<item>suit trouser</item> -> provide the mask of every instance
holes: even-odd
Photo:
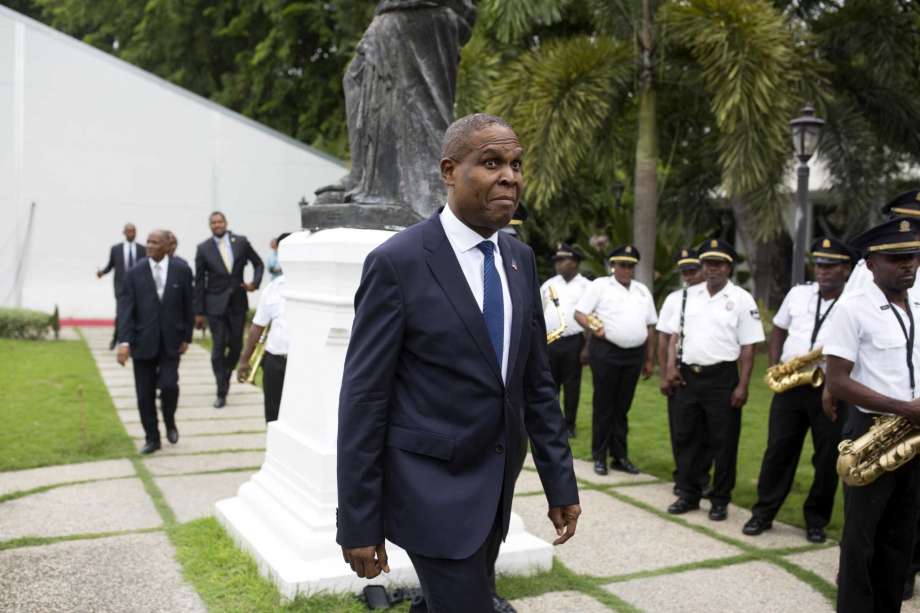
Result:
[[[678,448],[677,484],[682,496],[693,502],[700,500],[702,492],[701,483],[705,482],[710,465],[714,461],[713,491],[710,497],[713,504],[727,504],[730,500],[736,477],[737,454],[741,424],[741,410],[731,407],[731,395],[739,380],[736,362],[726,362],[703,368],[701,372],[694,372],[686,365],[682,365],[680,371],[686,384],[676,390],[673,401],[675,433],[675,442]]]
[[[900,611],[901,597],[911,560],[917,523],[918,497],[920,493],[920,464],[915,458],[893,472],[883,474],[871,484],[857,487],[844,486],[845,506],[845,519],[840,548],[837,606],[837,612],[878,613]],[[850,418],[843,430],[843,438],[855,438],[866,432],[872,420],[871,415],[861,414]]]
[[[217,385],[217,396],[226,396],[229,389],[232,372],[236,366],[241,353],[243,340],[243,332],[245,321],[245,310],[234,310],[230,308],[222,315],[206,315],[212,336],[212,343],[211,362]]]
[[[678,485],[678,453],[679,445],[676,438],[676,432],[674,402],[674,394],[666,397],[669,430],[674,466],[672,473],[672,478],[675,484]],[[708,460],[706,464],[706,469],[699,476],[699,483],[701,491],[706,489],[710,483],[709,471],[713,461],[712,454],[708,446],[708,436],[703,436],[704,448],[703,453]]]
[[[561,338],[548,346],[548,353],[551,372],[557,388],[557,398],[561,390],[564,395],[564,413],[566,424],[569,430],[574,431],[576,427],[576,420],[580,394],[582,367],[580,355],[584,345],[584,336],[579,333]]]
[[[132,359],[139,413],[147,442],[159,443],[160,439],[158,424],[156,402],[156,391],[160,389],[161,408],[165,425],[169,429],[175,428],[175,414],[179,397],[178,376],[179,356],[166,356],[162,349],[153,359]]]
[[[263,380],[264,409],[266,422],[274,421],[278,419],[286,369],[287,356],[272,354],[266,351],[262,360]]]
[[[491,531],[479,549],[470,557],[460,560],[432,558],[408,552],[409,557],[417,573],[425,599],[424,605],[410,609],[410,613],[490,613],[494,612],[492,599],[494,584],[494,568],[502,538],[502,518],[499,506]]]
[[[837,447],[840,441],[844,412],[846,408],[842,403],[838,403],[838,420],[834,423],[823,414],[821,398],[822,389],[803,385],[774,395],[770,410],[767,447],[763,458],[757,487],[758,499],[752,510],[754,516],[771,522],[788,495],[794,481],[797,465],[807,431],[811,429],[814,452],[812,459],[814,470],[814,479],[803,508],[806,525],[810,527],[824,527],[830,522],[838,480],[836,469]]]
[[[644,346],[625,349],[601,339],[592,338],[589,347],[589,363],[591,367],[594,386],[592,428],[592,455],[595,461],[606,461],[608,450],[613,460],[624,460],[628,458],[627,438],[628,434],[628,422],[627,415],[630,408],[641,371],[644,354]]]

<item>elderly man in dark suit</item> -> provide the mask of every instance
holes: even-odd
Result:
[[[427,220],[400,232],[368,255],[355,301],[355,317],[341,386],[338,439],[338,542],[357,576],[370,578],[389,570],[384,540],[388,539],[407,551],[419,577],[429,613],[492,611],[490,569],[508,529],[514,485],[523,464],[529,436],[560,545],[574,534],[580,508],[571,455],[547,357],[546,335],[534,255],[530,248],[499,230],[509,224],[523,189],[521,147],[513,130],[500,118],[479,113],[458,120],[445,132],[441,170],[448,192],[448,205]]]
[[[192,272],[187,265],[167,255],[169,241],[165,231],[157,230],[149,234],[147,241],[148,257],[140,260],[126,275],[118,307],[118,363],[123,365],[132,357],[139,412],[147,440],[141,454],[151,453],[161,448],[156,408],[156,390],[161,389],[161,406],[168,439],[174,445],[178,440],[178,431],[174,419],[179,396],[178,377],[179,360],[191,341],[194,321],[193,312]]]
[[[212,406],[219,409],[225,406],[232,372],[236,365],[242,351],[244,323],[248,305],[247,292],[255,291],[259,287],[263,273],[263,262],[245,237],[228,232],[225,214],[215,211],[208,219],[213,236],[198,245],[195,258],[195,326],[202,330],[206,319],[212,334],[212,349],[211,360],[217,386],[217,396]],[[251,283],[244,282],[244,271],[247,261],[253,266],[253,278]]]
[[[136,228],[133,223],[128,223],[124,226],[123,233],[126,240],[112,246],[107,264],[103,269],[96,270],[97,279],[114,270],[113,282],[116,304],[122,292],[123,281],[126,271],[133,267],[137,261],[146,256],[145,246],[135,244]],[[118,321],[116,312],[115,328],[110,345],[110,349],[114,348],[117,336]]]

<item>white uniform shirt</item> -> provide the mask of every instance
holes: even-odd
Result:
[[[656,330],[661,333],[671,335],[678,334],[680,313],[683,299],[683,287],[670,293],[665,299],[659,312],[658,322],[656,326]],[[672,329],[670,326],[675,316],[678,322],[678,326]]]
[[[865,259],[860,259],[854,267],[844,289],[848,292],[857,289],[863,289],[869,285],[874,285],[874,278],[872,273],[866,265]],[[918,268],[917,275],[912,289],[916,290],[920,289],[920,268]]]
[[[544,311],[544,317],[547,331],[556,330],[560,325],[559,319],[556,308],[549,296],[549,287],[551,286],[555,289],[559,302],[559,308],[565,320],[566,326],[563,337],[573,336],[582,333],[584,329],[574,320],[574,313],[576,305],[588,287],[591,282],[579,273],[571,281],[566,282],[562,275],[557,275],[547,280],[541,287],[541,294]]]
[[[834,301],[820,299],[817,284],[795,286],[790,290],[773,319],[774,325],[789,332],[783,346],[780,361],[785,362],[824,345],[828,336],[829,323],[838,305],[831,306]],[[813,347],[810,346],[819,300],[820,304],[819,318],[826,314]]]
[[[725,287],[713,296],[709,294],[706,283],[701,283],[689,288],[686,306],[682,355],[682,363],[705,366],[735,361],[740,357],[741,347],[764,341],[764,333],[756,303],[750,293],[728,281]],[[674,331],[678,330],[680,313],[677,308],[668,325]]]
[[[506,380],[511,331],[512,313],[511,297],[496,233],[486,239],[467,226],[454,215],[449,205],[445,205],[440,215],[440,220],[473,295],[481,312],[483,308],[484,296],[484,285],[483,272],[485,257],[477,245],[484,240],[490,240],[495,244],[494,253],[494,260],[502,286],[504,323],[503,346],[501,369],[503,380]]]
[[[910,323],[906,312],[899,307],[889,304],[885,294],[873,283],[865,288],[846,292],[835,307],[836,312],[830,324],[827,341],[824,347],[824,354],[839,357],[854,363],[850,377],[880,394],[899,400],[908,400],[912,399],[909,372],[907,364],[907,346],[906,337],[891,309],[896,309],[909,333]],[[920,375],[920,329],[916,329],[912,358],[916,376]],[[920,301],[912,292],[908,297],[908,304],[912,311],[916,326],[920,328]],[[858,406],[864,412],[873,412]]]
[[[266,351],[274,355],[287,355],[290,347],[290,340],[285,313],[285,300],[283,294],[285,283],[284,275],[280,275],[271,281],[267,287],[263,290],[252,322],[263,327],[271,326],[265,346]]]
[[[612,276],[598,278],[591,282],[576,306],[576,310],[586,315],[596,312],[597,317],[603,322],[606,340],[622,348],[635,348],[645,343],[648,336],[647,327],[658,322],[653,297],[647,288],[640,282],[632,280],[628,289],[621,284]]]

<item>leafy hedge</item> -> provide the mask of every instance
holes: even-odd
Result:
[[[11,308],[0,308],[0,338],[21,339],[39,340],[44,338],[53,327],[53,316],[39,311]]]

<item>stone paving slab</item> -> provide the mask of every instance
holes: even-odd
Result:
[[[806,611],[810,613],[833,611],[833,606],[823,595],[781,568],[766,562],[756,561],[713,569],[697,569],[681,573],[637,579],[603,586],[609,591],[641,610],[662,613],[713,611],[748,611],[786,613],[790,611]]]
[[[149,533],[59,543],[43,546],[0,551],[0,610],[11,612],[69,613],[83,611],[98,613],[187,613],[206,613],[206,608],[194,589],[184,583],[179,565],[174,559],[175,551],[164,533]]]
[[[167,442],[164,434],[161,439],[162,448],[154,453],[159,455],[183,454],[237,449],[254,450],[264,450],[267,436],[263,433],[255,434],[243,434],[185,437],[181,436],[181,421],[177,426],[180,431],[180,437],[178,443],[174,445]],[[135,444],[138,450],[144,445],[144,440],[135,440]]]
[[[6,472],[0,472],[0,495],[63,483],[121,477],[134,476],[135,472],[131,462],[126,459],[117,459],[38,468]]]
[[[221,470],[260,467],[264,461],[265,452],[260,451],[247,452],[213,453],[206,454],[182,456],[178,455],[158,455],[146,456],[143,461],[150,472],[156,476],[162,476],[213,471]]]
[[[232,398],[228,398],[228,404],[222,409],[215,409],[211,407],[187,408],[179,407],[176,414],[177,426],[181,430],[183,420],[217,420],[251,418],[264,418],[264,404],[234,404]],[[119,417],[124,424],[140,422],[139,413],[136,407],[118,410]]]
[[[688,528],[663,519],[598,491],[581,491],[580,496],[582,515],[579,520],[576,535],[566,544],[556,547],[555,554],[571,570],[580,574],[607,577],[738,555],[741,550]],[[522,518],[528,531],[550,543],[556,538],[554,529],[546,517],[547,503],[543,496],[515,498],[513,508]]]
[[[551,592],[532,597],[515,600],[510,603],[520,613],[608,613],[610,609],[598,601],[583,593],[572,591],[565,591],[561,592]]]
[[[743,525],[750,517],[750,510],[729,504],[727,521],[716,522],[708,520],[709,501],[703,500],[698,511],[694,511],[678,516],[690,523],[706,527],[726,537],[738,540],[755,547],[768,548],[804,547],[809,545],[803,529],[774,521],[772,529],[754,537],[743,535],[742,530]],[[621,489],[619,493],[648,504],[658,510],[665,511],[676,499],[672,491],[673,485],[669,482]]]
[[[599,485],[615,485],[630,484],[650,482],[658,482],[657,478],[647,474],[634,475],[619,471],[609,470],[607,475],[598,475],[594,473],[592,462],[575,459],[574,462],[574,470],[577,478],[592,484]]]
[[[235,496],[240,486],[250,479],[253,473],[241,471],[242,472],[221,473],[206,475],[194,475],[163,477],[155,478],[156,483],[163,493],[167,503],[173,510],[178,521],[182,523],[214,515],[214,505],[217,501]]]
[[[131,478],[65,486],[0,504],[0,541],[30,536],[48,537],[152,528],[161,526],[161,519],[139,479]]]
[[[538,473],[532,470],[523,469],[520,474],[515,485],[515,495],[538,493],[543,494],[544,490],[541,482]]]
[[[203,396],[183,396],[180,389],[180,396],[177,408],[180,412],[184,409],[208,409],[212,412],[219,411],[211,406],[215,397],[213,395]],[[239,395],[232,393],[228,395],[226,405],[223,410],[229,407],[244,405],[260,407],[264,415],[264,403],[261,395]],[[136,396],[129,397],[113,398],[112,401],[116,409],[120,411],[137,408],[137,403]]]
[[[816,574],[833,585],[836,585],[836,579],[839,562],[840,549],[835,546],[786,556],[788,560]]]
[[[197,397],[203,402],[212,402],[216,394],[214,381],[203,383],[186,383],[180,376],[180,397]],[[136,392],[133,380],[129,383],[108,386],[110,396],[114,399],[125,398],[136,399]],[[237,396],[256,396],[261,399],[263,390],[253,385],[240,385],[232,388],[233,394]]]
[[[228,434],[244,432],[264,432],[266,428],[264,418],[245,418],[241,419],[202,420],[176,421],[181,436],[190,436],[220,434]],[[144,438],[143,426],[138,422],[132,422],[124,425],[128,434],[134,438]]]

